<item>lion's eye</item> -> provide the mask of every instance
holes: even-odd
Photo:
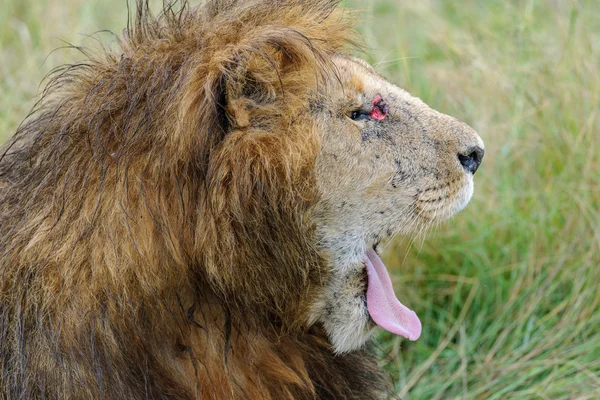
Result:
[[[367,120],[371,119],[370,113],[364,110],[360,109],[358,110],[351,111],[350,118],[355,121]]]

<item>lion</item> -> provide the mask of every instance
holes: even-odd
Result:
[[[473,175],[482,161],[484,145],[477,133],[466,124],[433,109],[385,79],[366,62],[348,55],[356,41],[348,14],[336,8],[336,0],[210,0],[198,6],[166,4],[160,16],[153,17],[144,1],[138,1],[136,14],[114,47],[95,52],[83,49],[87,60],[56,70],[29,116],[0,151],[0,391],[2,398],[51,399],[379,399],[388,395],[388,384],[368,343],[375,326],[416,341],[422,329],[417,315],[396,298],[389,275],[378,254],[377,243],[396,234],[410,234],[451,216],[466,206],[473,193]]]

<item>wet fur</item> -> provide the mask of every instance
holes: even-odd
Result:
[[[136,16],[113,52],[88,54],[88,60],[56,70],[38,104],[0,154],[0,398],[98,399],[179,398],[256,399],[376,399],[385,387],[373,357],[365,349],[334,357],[329,340],[319,324],[306,328],[310,302],[329,274],[314,242],[315,228],[307,217],[318,200],[314,171],[320,139],[313,121],[301,112],[313,89],[336,75],[329,56],[342,50],[351,34],[334,1],[255,1],[215,0],[197,9],[180,2],[177,9],[167,6],[159,19],[151,16],[145,3],[138,3]]]

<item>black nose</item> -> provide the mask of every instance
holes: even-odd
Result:
[[[479,147],[472,147],[465,152],[458,154],[458,158],[463,167],[469,172],[473,174],[476,172],[483,158],[484,154],[484,150]]]

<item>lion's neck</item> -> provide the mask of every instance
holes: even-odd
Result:
[[[374,358],[368,351],[359,351],[344,355],[334,355],[327,337],[320,327],[314,327],[306,331],[285,334],[275,326],[259,326],[233,311],[227,311],[213,303],[195,307],[189,315],[191,319],[187,343],[181,345],[182,354],[180,359],[181,369],[193,395],[199,398],[214,398],[215,394],[225,399],[372,399],[381,398],[381,392],[385,385]]]

